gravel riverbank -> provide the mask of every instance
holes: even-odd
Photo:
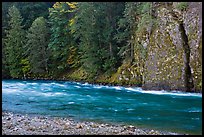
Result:
[[[70,118],[49,117],[43,116],[30,115],[24,114],[26,115],[12,113],[10,112],[2,112],[2,135],[179,135],[176,133],[159,131],[148,129],[140,129],[134,126],[130,125],[116,125],[104,123],[99,123],[84,121],[77,121]]]

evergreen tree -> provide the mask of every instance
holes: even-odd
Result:
[[[27,45],[26,43],[27,51],[26,51],[28,58],[29,62],[31,66],[31,72],[35,74],[49,73],[48,72],[48,63],[49,53],[48,49],[49,35],[49,30],[47,26],[46,21],[43,17],[39,17],[31,24],[33,25],[29,28],[27,36]]]
[[[56,2],[53,6],[53,8],[50,8],[49,11],[49,21],[51,28],[51,37],[49,45],[49,48],[51,51],[52,68],[54,72],[61,72],[65,71],[74,66],[77,64],[77,55],[75,56],[77,49],[76,44],[72,35],[71,34],[69,26],[69,22],[73,15],[73,14],[71,11],[74,6],[72,4],[64,2]]]
[[[117,50],[117,44],[113,37],[115,35],[117,26],[117,22],[123,10],[124,4],[115,2],[111,3],[103,2],[93,3],[89,3],[83,2],[85,3],[79,3],[78,6],[77,12],[74,18],[75,22],[71,26],[75,39],[79,41],[80,49],[82,53],[81,56],[81,61],[83,64],[82,66],[90,73],[94,76],[98,75],[99,74],[110,70],[111,71],[115,69],[117,65],[118,61]]]
[[[101,36],[99,40],[101,41],[102,45],[104,45],[103,49],[105,50],[104,54],[102,55],[104,59],[103,66],[103,70],[106,71],[112,71],[117,68],[118,64],[119,62],[120,64],[120,59],[117,53],[118,53],[118,45],[115,40],[114,37],[117,31],[117,24],[118,20],[122,17],[122,15],[124,8],[124,3],[122,2],[105,2],[97,4],[99,5],[97,9],[100,14],[99,15],[97,19],[98,23],[98,30],[100,30],[99,35]],[[104,20],[101,20],[101,18],[104,18]]]
[[[102,47],[100,47],[100,44],[98,40],[97,20],[97,15],[96,4],[98,3],[88,2],[82,2],[84,3],[79,3],[78,6],[77,11],[74,18],[75,21],[74,22],[72,25],[72,31],[75,37],[79,42],[79,48],[81,52],[81,62],[83,67],[90,75],[90,77],[93,77],[98,75],[102,69],[101,53]]]
[[[48,18],[48,14],[49,14],[48,8],[53,7],[51,6],[55,3],[51,2],[2,2],[2,26],[3,30],[7,29],[8,25],[8,18],[7,16],[9,7],[14,6],[18,9],[21,14],[22,18],[24,19],[22,23],[24,24],[24,29],[27,30],[32,24],[32,23],[36,18],[41,16],[45,18],[46,19]],[[4,35],[3,36],[4,38]]]
[[[21,24],[23,20],[18,9],[14,6],[13,6],[9,8],[9,13],[8,13],[10,18],[9,23],[9,29],[7,32],[7,33],[5,41],[6,62],[8,63],[8,67],[11,77],[16,78],[21,78],[23,75],[21,61],[22,60],[23,46],[25,42],[25,37],[23,27]]]
[[[135,48],[138,48],[141,44],[140,45],[142,35],[147,34],[148,34],[149,37],[153,26],[154,25],[156,24],[156,20],[154,18],[154,13],[152,8],[152,4],[154,3],[146,2],[127,2],[125,6],[124,15],[124,17],[120,19],[119,24],[118,33],[115,37],[118,41],[119,43],[124,42],[126,42],[125,46],[122,46],[119,52],[120,55],[128,57],[132,59],[134,59]]]
[[[125,44],[121,47],[120,48],[119,54],[123,57],[126,58],[130,58],[133,62],[134,56],[134,41],[136,37],[135,38],[135,33],[137,29],[137,25],[139,21],[139,13],[141,9],[140,8],[140,3],[138,2],[128,2],[125,4],[124,17],[120,19],[118,23],[119,23],[118,33],[115,37],[118,41],[119,43],[123,43]]]
[[[24,19],[23,24],[25,25],[24,27],[26,30],[29,29],[32,24],[32,23],[36,18],[41,17],[45,17],[43,18],[47,19],[49,14],[49,10],[48,9],[55,3],[51,2],[12,2],[19,10],[21,14]]]
[[[154,13],[152,7],[152,3],[148,2],[135,2],[131,3],[127,2],[125,7],[124,16],[118,23],[119,23],[119,31],[117,35],[115,37],[118,41],[120,43],[127,43],[125,44],[120,49],[119,54],[125,58],[130,59],[127,61],[130,61],[132,66],[137,69],[137,75],[141,77],[141,81],[143,80],[142,76],[144,76],[144,67],[145,61],[147,57],[147,47],[145,46],[149,45],[150,36],[152,31],[152,27],[156,24],[156,20],[154,18]],[[145,44],[141,43],[145,41]]]
[[[9,76],[8,63],[7,65],[5,50],[6,52],[5,47],[5,41],[2,37],[2,78],[8,78]]]

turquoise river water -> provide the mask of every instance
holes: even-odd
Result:
[[[3,111],[8,111],[25,114],[34,114],[50,116],[68,117],[72,117],[73,119],[115,123],[122,124],[129,124],[144,128],[154,129],[180,133],[195,134],[202,134],[202,94],[196,93],[187,93],[176,91],[164,91],[142,90],[141,88],[137,87],[108,86],[96,85],[85,83],[62,81],[25,80],[2,80],[2,107]]]

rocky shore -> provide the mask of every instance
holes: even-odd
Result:
[[[30,115],[24,114],[26,115],[12,113],[10,112],[2,112],[2,135],[179,135],[176,133],[152,130],[150,129],[141,129],[131,125],[116,125],[104,123],[100,123],[84,121],[77,121],[70,118],[49,117],[43,116]]]

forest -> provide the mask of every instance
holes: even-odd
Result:
[[[202,92],[202,2],[102,2],[2,2],[2,79],[49,79],[64,80],[85,81],[94,83],[141,86],[145,89],[155,89],[182,90],[192,92]]]

